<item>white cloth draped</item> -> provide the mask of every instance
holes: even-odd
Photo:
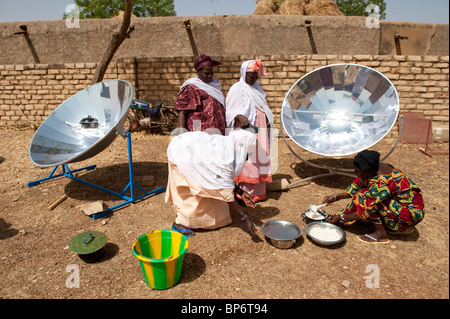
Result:
[[[234,188],[235,186],[233,179],[240,175],[248,155],[255,149],[256,141],[256,135],[244,130],[234,130],[227,136],[217,135],[219,134],[211,135],[205,132],[187,132],[173,138],[168,147],[167,152],[168,159],[171,163],[175,164],[183,175],[193,180],[205,189],[215,189]]]

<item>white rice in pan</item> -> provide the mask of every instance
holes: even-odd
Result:
[[[319,225],[315,225],[309,229],[309,234],[315,238],[321,241],[332,242],[340,240],[342,236],[341,232],[334,228],[326,227],[322,227]]]

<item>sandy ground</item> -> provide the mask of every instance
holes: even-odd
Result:
[[[270,192],[267,200],[258,204],[256,209],[244,208],[258,229],[264,222],[277,219],[292,221],[301,227],[303,235],[291,249],[281,250],[273,247],[260,232],[259,238],[252,238],[246,231],[243,223],[237,216],[233,216],[233,224],[215,231],[199,231],[190,241],[190,247],[185,256],[180,282],[168,290],[155,290],[145,285],[137,259],[132,255],[131,246],[136,238],[153,230],[170,229],[174,216],[171,205],[164,202],[164,193],[156,195],[116,211],[103,218],[94,220],[83,213],[78,206],[101,199],[109,207],[121,202],[119,198],[67,178],[59,178],[28,188],[27,183],[47,176],[52,169],[35,167],[29,159],[28,150],[34,130],[0,130],[0,299],[34,299],[38,298],[59,299],[73,298],[90,299],[224,299],[327,299],[331,298],[382,299],[449,299],[449,155],[437,155],[430,158],[419,151],[420,145],[400,144],[386,161],[406,172],[422,189],[426,204],[426,217],[413,234],[391,237],[388,245],[371,245],[359,241],[357,236],[372,230],[368,225],[357,225],[346,230],[347,241],[336,246],[322,246],[313,242],[304,232],[305,223],[300,215],[312,204],[319,204],[325,195],[343,191],[351,181],[350,177],[336,175],[303,183],[285,192]],[[80,172],[79,176],[96,184],[120,192],[128,182],[127,142],[119,137],[105,151],[83,162],[71,164],[72,169],[97,164],[96,170]],[[143,176],[154,175],[156,183],[149,190],[166,185],[167,179],[166,149],[170,139],[166,136],[138,132],[132,134],[134,179],[139,183]],[[84,263],[68,246],[72,237],[87,230],[97,230],[106,234],[108,241],[104,258],[95,264]],[[302,162],[291,153],[282,139],[278,139],[278,168],[273,178],[288,178],[291,182],[325,172]],[[306,159],[314,163],[351,167],[350,159],[329,159],[296,149]],[[390,151],[392,145],[382,141],[373,147],[384,155]],[[330,214],[338,212],[347,204],[343,200],[325,209]],[[50,212],[47,207],[64,194],[69,197]],[[432,145],[435,150],[448,150],[448,143]],[[74,274],[79,278],[79,287],[74,287]]]

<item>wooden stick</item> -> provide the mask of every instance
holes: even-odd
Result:
[[[52,210],[66,199],[67,199],[68,196],[66,194],[62,196],[58,199],[52,204],[48,207],[49,212],[50,211]]]

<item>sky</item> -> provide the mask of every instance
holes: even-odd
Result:
[[[449,24],[449,0],[385,0],[387,7],[385,20],[390,21],[400,21],[426,23],[438,23]],[[41,20],[61,20],[67,5],[74,3],[74,0],[0,0],[0,22],[30,21]],[[204,16],[217,14],[218,15],[252,15],[256,5],[255,0],[174,0],[175,10],[178,16]]]

